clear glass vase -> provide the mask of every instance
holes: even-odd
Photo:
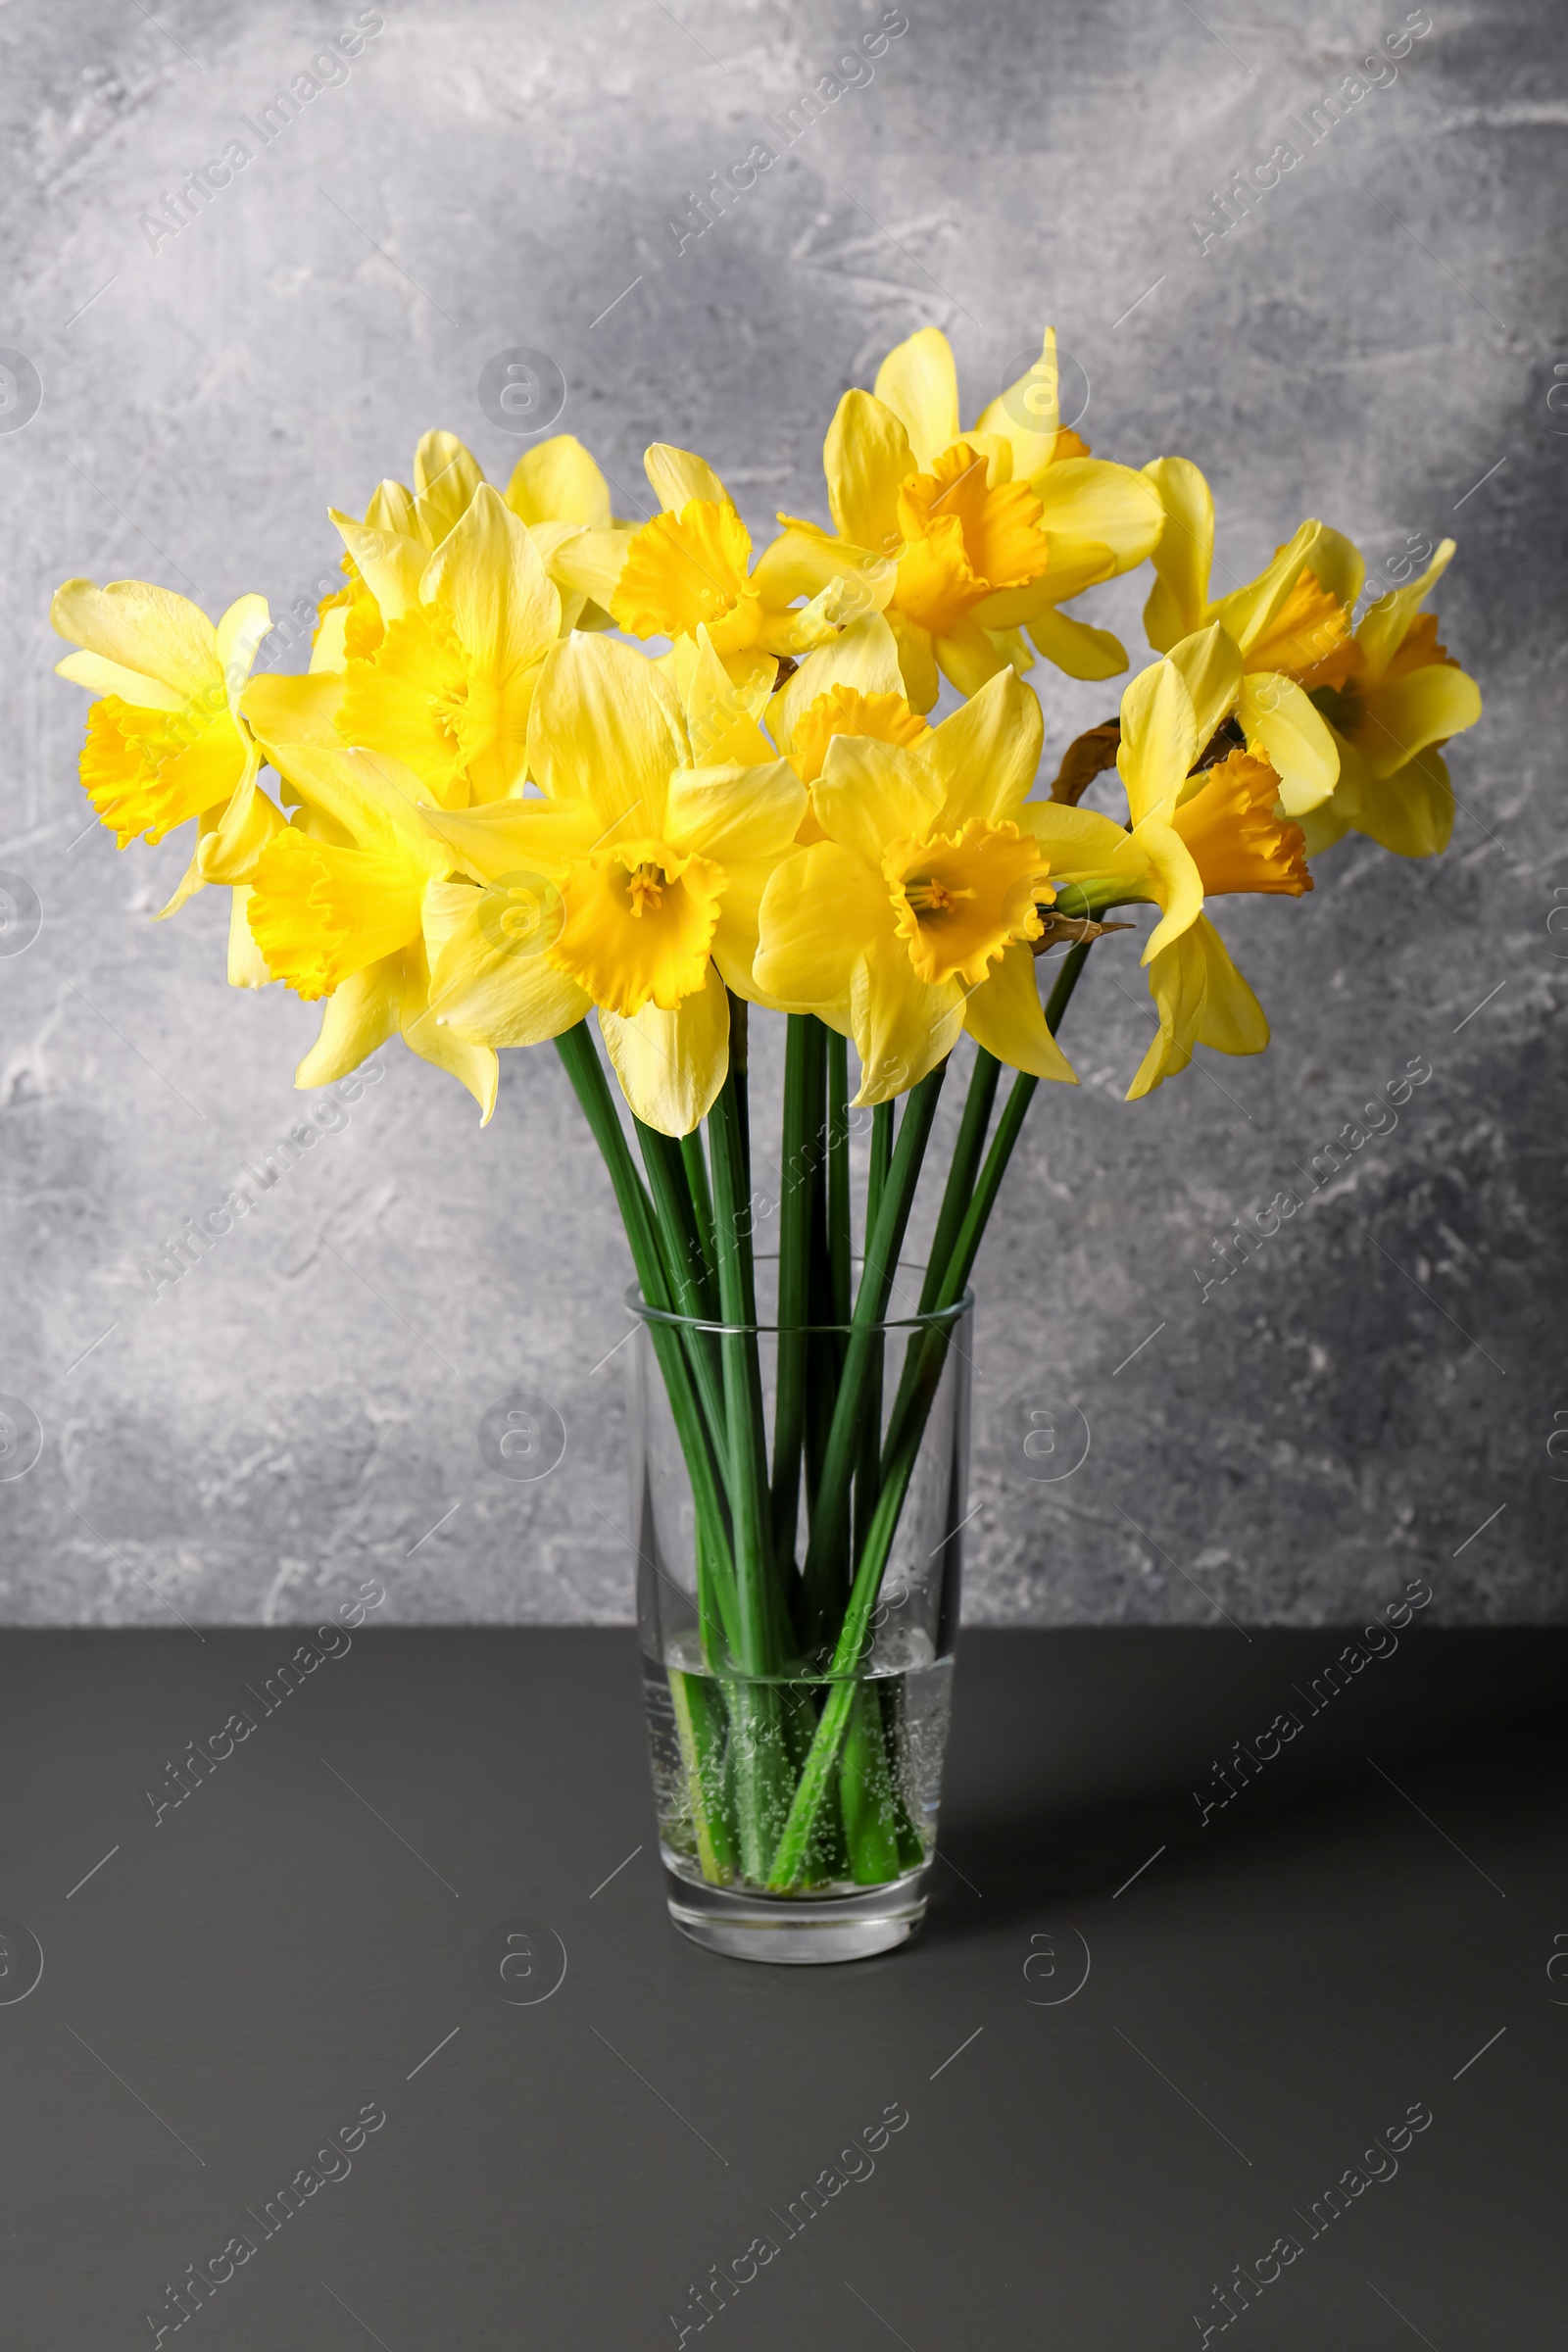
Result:
[[[815,1513],[831,1400],[853,1335],[848,1323],[728,1325],[651,1310],[634,1289],[627,1301],[638,1321],[629,1362],[632,1528],[638,1558],[638,1610],[655,1797],[671,1919],[692,1940],[727,1956],[793,1965],[873,1956],[910,1938],[922,1921],[940,1799],[967,1506],[971,1298],[946,1311],[865,1326],[856,1345],[872,1349],[877,1372],[858,1431],[853,1488],[834,1527]],[[770,1464],[763,1560],[751,1563],[752,1615],[725,1602],[668,1386],[673,1371],[721,1400],[739,1366],[760,1383]],[[806,1407],[793,1494],[777,1468],[780,1355]],[[731,1593],[749,1579],[731,1496],[734,1466],[715,1458]],[[893,1296],[918,1300],[922,1270],[900,1268]],[[772,1266],[758,1260],[759,1317],[770,1311]],[[761,1624],[766,1670],[756,1670]]]

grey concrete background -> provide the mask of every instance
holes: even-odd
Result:
[[[921,322],[953,336],[971,414],[1050,318],[1092,382],[1087,437],[1124,463],[1181,451],[1211,474],[1226,563],[1245,575],[1308,512],[1349,530],[1375,559],[1452,528],[1461,550],[1440,599],[1445,638],[1482,682],[1487,715],[1451,759],[1462,814],[1444,861],[1405,865],[1351,838],[1305,901],[1229,904],[1221,926],[1275,1022],[1269,1055],[1196,1069],[1137,1107],[1121,1103],[1149,1020],[1131,943],[1092,962],[1065,1038],[1084,1084],[1041,1098],[981,1268],[970,1618],[1315,1622],[1355,1614],[1424,1575],[1444,1619],[1560,1619],[1568,1390],[1562,1364],[1562,1008],[1568,951],[1562,759],[1561,520],[1568,416],[1547,405],[1563,358],[1563,13],[1551,3],[1431,7],[1432,29],[1236,232],[1200,256],[1188,218],[1404,16],[1398,6],[931,6],[728,219],[675,259],[663,220],[881,13],[871,6],[503,0],[386,10],[385,29],[211,208],[154,257],[137,218],[354,18],[352,7],[75,4],[3,13],[7,291],[0,333],[43,377],[40,413],[0,442],[9,545],[0,861],[38,894],[40,935],[0,961],[1,1387],[37,1416],[40,1456],[0,1488],[0,1618],[88,1624],[295,1619],[373,1572],[401,1619],[613,1620],[630,1614],[619,1356],[625,1255],[606,1183],[552,1054],[510,1055],[490,1130],[450,1081],[391,1047],[382,1083],[197,1270],[154,1301],[139,1265],[299,1113],[289,1076],[317,1016],[285,994],[227,990],[218,894],[151,928],[184,847],[116,854],[74,781],[85,697],[53,677],[48,592],[64,575],[147,576],[220,608],[252,589],[282,611],[336,556],[327,503],[359,507],[430,423],[460,431],[503,483],[521,445],[486,423],[474,392],[484,359],[514,343],[554,354],[570,386],[565,414],[635,509],[650,438],[701,448],[762,531],[774,507],[823,514],[819,443],[838,394]],[[1257,1208],[1414,1056],[1434,1067],[1392,1132],[1206,1301],[1194,1275],[1237,1212]],[[488,1472],[474,1441],[484,1408],[517,1386],[553,1402],[567,1434],[561,1467],[533,1486]],[[1070,1478],[1023,1479],[1009,1418],[1031,1403],[1055,1414]],[[1115,702],[1041,669],[1049,756]],[[1135,645],[1144,581],[1090,605]]]

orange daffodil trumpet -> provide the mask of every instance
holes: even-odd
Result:
[[[1339,776],[1339,752],[1333,736],[1308,695],[1308,687],[1342,674],[1348,660],[1349,612],[1359,581],[1359,561],[1348,541],[1317,521],[1306,521],[1255,578],[1214,601],[1208,593],[1213,563],[1214,512],[1209,486],[1197,466],[1183,459],[1159,459],[1145,468],[1160,495],[1167,519],[1153,558],[1156,579],[1143,615],[1151,644],[1161,653],[1210,624],[1218,623],[1241,655],[1234,695],[1222,716],[1235,715],[1250,751],[1277,770],[1282,808],[1298,819],[1329,800]]]
[[[1129,808],[1126,826],[1082,807],[1032,804],[1027,812],[1037,840],[1050,858],[1059,906],[1064,913],[1095,914],[1112,906],[1152,901],[1161,911],[1142,954],[1160,1025],[1127,1093],[1136,1100],[1187,1065],[1198,1042],[1230,1054],[1259,1053],[1268,1045],[1268,1022],[1204,911],[1208,897],[1237,893],[1299,896],[1312,888],[1300,827],[1276,812],[1281,779],[1249,750],[1230,751],[1205,770],[1194,765],[1233,705],[1241,657],[1218,623],[1173,647],[1169,656],[1135,677],[1122,696],[1117,768]]]

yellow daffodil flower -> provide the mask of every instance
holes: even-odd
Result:
[[[436,957],[431,984],[435,1017],[451,1034],[496,1046],[530,1045],[561,1034],[596,1007],[608,1050],[628,1102],[644,1122],[673,1136],[689,1134],[714,1102],[728,1067],[728,988],[750,995],[759,905],[769,873],[793,841],[807,798],[796,774],[759,733],[738,743],[760,758],[695,763],[681,698],[661,665],[615,642],[577,633],[554,649],[544,662],[528,725],[528,768],[543,797],[500,803],[464,813],[426,809],[426,820],[484,888]],[[712,644],[700,632],[687,690],[699,711],[719,710],[730,683]]]
[[[350,548],[376,600],[385,629],[373,652],[347,660],[333,720],[343,743],[382,754],[409,765],[439,807],[456,808],[502,799],[522,789],[528,710],[542,659],[560,633],[561,599],[545,568],[533,536],[490,485],[482,484],[433,553],[420,549],[416,578],[403,549],[372,551],[348,533]],[[294,681],[303,700],[315,692],[314,680]]]
[[[466,513],[485,477],[476,460],[457,436],[435,430],[422,435],[415,454],[415,491],[394,480],[380,483],[362,520],[330,511],[348,549],[343,561],[348,584],[321,604],[310,668],[342,670],[348,658],[371,656],[380,642],[384,617],[379,600],[359,559],[366,556],[398,613],[416,599],[425,562]],[[555,564],[562,546],[585,530],[606,528],[612,522],[608,483],[593,458],[574,435],[555,436],[523,454],[514,470],[504,502],[528,528],[562,598],[561,628],[608,626],[609,616],[566,581]]]
[[[662,512],[637,529],[587,530],[562,548],[562,575],[607,608],[618,628],[642,641],[664,635],[674,644],[706,625],[712,646],[735,684],[750,690],[773,683],[779,657],[798,655],[830,638],[832,626],[820,606],[790,610],[800,592],[792,564],[779,563],[783,541],[777,541],[752,565],[752,539],[723,482],[699,455],[657,443],[645,453],[645,470]]]
[[[1207,897],[1245,892],[1298,896],[1311,888],[1300,827],[1275,814],[1281,781],[1269,765],[1247,751],[1234,751],[1207,770],[1193,771],[1193,762],[1210,741],[1231,698],[1237,650],[1215,623],[1135,677],[1123,695],[1117,766],[1130,809],[1127,828],[1091,808],[1032,803],[1023,813],[1050,859],[1059,911],[1093,915],[1112,906],[1149,900],[1162,910],[1142,955],[1160,1025],[1127,1094],[1136,1100],[1188,1064],[1197,1042],[1233,1054],[1262,1052],[1269,1038],[1267,1019],[1203,910]]]
[[[840,734],[866,736],[896,747],[916,744],[930,732],[926,719],[912,711],[906,697],[896,636],[883,614],[871,613],[850,622],[830,643],[807,655],[767,704],[767,723],[773,739],[808,786],[821,774],[829,740]],[[808,815],[806,839],[821,838]]]
[[[1153,557],[1156,581],[1144,610],[1148,641],[1160,653],[1218,622],[1240,653],[1240,679],[1227,715],[1236,715],[1250,752],[1273,766],[1280,778],[1282,807],[1298,819],[1329,799],[1338,776],[1338,746],[1308,698],[1307,689],[1343,675],[1349,654],[1349,616],[1359,585],[1360,560],[1348,538],[1315,520],[1306,521],[1255,578],[1215,601],[1208,594],[1213,561],[1214,515],[1211,492],[1200,468],[1187,460],[1162,457],[1144,468],[1160,495],[1166,521]]]
[[[429,965],[479,896],[469,883],[452,880],[456,859],[419,814],[422,782],[410,768],[379,753],[346,748],[318,725],[301,740],[268,737],[265,750],[297,803],[290,821],[280,825],[253,868],[248,910],[249,927],[268,971],[307,1001],[325,1000],[319,1038],[295,1072],[298,1087],[318,1087],[343,1077],[394,1034],[468,1088],[487,1124],[497,1097],[498,1065],[495,1054],[427,1019]]]
[[[824,838],[792,854],[776,869],[763,892],[754,981],[762,1000],[787,1010],[811,1011],[854,1040],[862,1064],[858,1103],[887,1101],[913,1085],[950,1053],[962,1030],[1013,1067],[1071,1083],[1072,1072],[1044,1023],[1030,943],[1043,933],[1036,901],[1051,899],[1048,860],[1030,830],[1024,805],[1038,762],[1043,725],[1036,698],[1008,666],[992,678],[969,703],[912,744],[891,744],[868,735],[833,734],[810,800]]]
[[[1335,679],[1314,686],[1313,701],[1330,725],[1340,752],[1340,778],[1331,801],[1303,821],[1311,856],[1354,829],[1401,857],[1420,858],[1443,852],[1451,834],[1454,795],[1440,746],[1477,721],[1483,709],[1478,687],[1438,641],[1438,616],[1419,610],[1453,555],[1454,541],[1444,540],[1425,574],[1371,606],[1357,628],[1346,662]]]
[[[241,711],[241,695],[258,647],[271,625],[266,601],[257,595],[240,598],[215,625],[195,605],[171,591],[135,580],[103,586],[74,578],[57,591],[50,613],[56,631],[82,649],[57,663],[58,673],[100,694],[89,710],[79,774],[92,806],[123,849],[138,835],[154,845],[191,816],[197,819],[196,848],[176,891],[160,914],[171,915],[203,884],[241,884],[277,816],[255,783],[262,756]],[[230,977],[255,973],[241,899],[236,896],[230,943]]]
[[[1030,663],[1020,627],[1052,662],[1075,676],[1103,678],[1127,666],[1117,640],[1058,612],[1060,604],[1142,562],[1158,539],[1163,515],[1151,485],[1131,469],[1093,460],[1078,435],[1058,425],[1054,330],[1046,330],[1040,362],[985,409],[971,432],[960,432],[956,362],[944,334],[926,327],[897,347],[881,365],[873,393],[846,392],[827,435],[823,456],[834,532],[781,514],[786,536],[772,551],[775,572],[799,593],[829,598],[824,610],[842,620],[872,609],[885,612],[896,634],[906,700],[922,713],[937,702],[940,671],[969,695],[1011,661]]]

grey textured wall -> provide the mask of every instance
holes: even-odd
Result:
[[[1266,1058],[1203,1063],[1139,1107],[1120,1102],[1149,1023],[1134,952],[1098,952],[1065,1038],[1085,1083],[1041,1097],[981,1270],[971,1618],[1314,1621],[1352,1613],[1424,1574],[1446,1619],[1560,1617],[1568,1384],[1562,1369],[1562,1021],[1568,908],[1559,558],[1568,391],[1549,407],[1563,318],[1563,11],[1432,0],[1430,31],[1232,234],[1200,256],[1187,219],[1404,14],[1345,3],[932,6],[719,226],[674,258],[664,217],[881,13],[861,0],[395,3],[354,67],[175,239],[149,253],[137,218],[353,19],[351,4],[75,1],[5,12],[7,344],[40,371],[42,408],[0,443],[9,562],[0,862],[37,893],[39,936],[0,957],[4,1249],[0,1386],[37,1418],[39,1458],[0,1484],[0,1616],[89,1624],[296,1617],[373,1571],[402,1618],[612,1619],[629,1614],[619,1357],[625,1255],[605,1182],[553,1055],[510,1056],[489,1131],[454,1085],[393,1046],[382,1082],[177,1289],[150,1298],[140,1263],[299,1113],[289,1075],[317,1017],[289,996],[225,989],[219,893],[151,928],[184,847],[116,854],[74,781],[84,696],[51,677],[48,591],[64,575],[148,576],[220,608],[252,589],[281,610],[336,558],[327,503],[356,509],[433,422],[461,432],[503,483],[520,447],[479,412],[478,369],[508,344],[554,354],[570,387],[565,415],[632,503],[650,438],[701,448],[762,528],[775,506],[821,514],[820,439],[838,394],[921,322],[953,336],[971,412],[1051,318],[1093,385],[1086,433],[1102,456],[1191,455],[1214,481],[1225,561],[1245,576],[1306,513],[1323,514],[1379,557],[1452,528],[1461,550],[1440,599],[1445,637],[1483,684],[1487,716],[1452,754],[1461,816],[1444,861],[1405,865],[1352,837],[1303,903],[1237,902],[1223,927],[1276,1027]],[[1202,1298],[1213,1237],[1273,1197],[1385,1079],[1424,1055],[1434,1076],[1250,1267]],[[485,1406],[517,1386],[552,1400],[568,1435],[561,1467],[531,1486],[487,1471],[474,1439]],[[1041,673],[1049,755],[1114,697]],[[1011,1433],[1030,1406],[1054,1414],[1071,1476],[1034,1484]],[[1092,611],[1134,631],[1143,582]]]

